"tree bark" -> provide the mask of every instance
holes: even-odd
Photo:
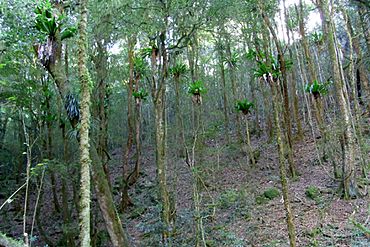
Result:
[[[271,34],[275,43],[278,54],[278,61],[280,66],[282,87],[283,93],[284,106],[284,110],[283,114],[286,131],[287,138],[288,156],[289,169],[291,177],[296,177],[296,169],[293,157],[293,147],[292,132],[292,128],[290,112],[289,97],[287,84],[288,84],[287,78],[286,63],[282,49],[275,31],[271,24],[271,23],[267,15],[262,11],[262,16],[266,25],[270,31]]]
[[[327,30],[327,42],[329,55],[332,62],[331,67],[332,65],[333,78],[336,84],[335,90],[338,100],[339,107],[341,112],[341,118],[343,126],[344,126],[342,135],[343,149],[343,155],[344,159],[343,162],[342,185],[343,195],[345,199],[356,198],[358,194],[358,190],[356,182],[356,176],[354,155],[355,151],[355,144],[354,135],[351,123],[351,117],[350,108],[348,104],[348,95],[345,82],[341,76],[343,73],[342,69],[339,65],[339,59],[337,54],[335,42],[334,25],[329,9],[329,5],[328,0],[318,0],[318,4],[319,10],[322,16],[323,26],[325,26]]]
[[[89,130],[90,126],[90,89],[91,79],[86,65],[86,61],[87,53],[86,55],[87,43],[87,17],[88,15],[87,10],[88,0],[80,0],[80,13],[78,49],[78,68],[81,91],[81,107],[80,111],[81,115],[80,141],[79,145],[80,153],[81,177],[80,184],[80,191],[81,195],[80,200],[80,210],[79,214],[80,222],[80,241],[82,247],[90,247],[91,243],[90,234],[90,205],[91,201],[90,188],[90,170],[91,162],[89,150],[90,146]]]
[[[230,143],[229,128],[230,125],[229,116],[228,101],[226,84],[225,73],[224,60],[224,56],[222,48],[223,46],[223,42],[220,34],[218,48],[219,62],[221,80],[223,95],[223,107],[225,126],[225,138],[228,144]]]
[[[279,102],[278,91],[276,87],[278,85],[272,85],[278,82],[272,82],[271,88],[273,97],[273,110],[274,118],[278,148],[279,160],[280,182],[281,182],[284,205],[286,212],[286,217],[289,239],[291,247],[296,247],[296,236],[295,229],[294,218],[290,204],[288,183],[286,176],[285,166],[284,149],[280,124],[279,115]]]
[[[92,161],[92,176],[97,198],[109,236],[114,247],[122,247],[130,246],[115,208],[109,184],[102,165],[101,160],[97,152],[97,150],[93,142],[90,145],[90,153]],[[60,97],[64,100],[66,99],[67,93],[68,82],[65,68],[62,63],[61,52],[62,43],[60,38],[60,34],[57,33],[53,40],[54,44],[53,55],[53,59],[47,64],[46,68],[55,81]],[[76,128],[77,122],[70,119],[70,122],[73,128]]]
[[[128,91],[127,106],[127,123],[128,133],[126,146],[124,150],[122,177],[123,180],[122,187],[121,212],[123,212],[127,207],[133,204],[128,194],[128,184],[127,177],[126,173],[129,168],[130,152],[132,147],[133,141],[133,131],[132,121],[133,123],[132,114],[132,99],[134,76],[134,48],[136,41],[136,37],[134,37],[129,39],[129,45],[128,43],[129,49],[128,55],[129,65],[129,81],[127,91]]]

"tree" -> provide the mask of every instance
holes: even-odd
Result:
[[[88,0],[81,0],[80,5],[81,13],[80,11],[79,35],[79,73],[81,88],[81,116],[80,141],[80,152],[81,174],[81,185],[80,214],[80,236],[81,246],[86,247],[91,246],[90,231],[90,165],[91,163],[89,150],[90,146],[89,130],[90,126],[90,91],[91,79],[86,64],[87,35],[86,31],[87,27],[87,18],[88,16],[87,11]]]
[[[39,60],[53,78],[57,87],[60,96],[65,103],[66,111],[70,122],[73,128],[76,128],[79,118],[79,111],[76,111],[77,107],[72,103],[75,102],[74,98],[69,92],[69,83],[63,63],[62,54],[62,42],[68,35],[62,35],[60,22],[64,5],[57,5],[54,8],[49,1],[44,1],[37,8],[39,15],[37,21],[40,27],[40,32],[45,33],[47,38],[47,42],[43,44],[38,44],[35,48]],[[92,161],[92,176],[100,208],[104,218],[108,232],[110,236],[113,246],[127,246],[128,242],[121,223],[114,206],[112,195],[109,184],[96,148],[94,144],[90,143],[90,153]],[[53,28],[43,29],[44,24]]]
[[[339,65],[339,59],[335,40],[334,25],[329,8],[329,4],[327,0],[318,0],[316,3],[320,11],[322,19],[323,29],[327,34],[326,40],[330,57],[333,74],[333,78],[335,82],[335,91],[341,113],[341,119],[343,122],[344,127],[342,131],[341,142],[343,149],[343,153],[342,182],[341,186],[343,191],[343,196],[347,199],[356,197],[358,194],[358,190],[356,180],[356,176],[354,156],[356,143],[354,139],[354,135],[351,122],[351,110],[348,104],[348,95],[344,80],[342,76],[343,72],[342,68]]]

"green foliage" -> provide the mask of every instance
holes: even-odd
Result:
[[[73,26],[72,27],[68,27],[62,30],[61,33],[61,40],[65,40],[64,39],[75,37],[74,36],[77,32],[77,28]]]
[[[42,33],[50,37],[54,37],[58,31],[62,30],[61,31],[61,40],[73,37],[77,32],[77,27],[67,27],[61,30],[64,21],[65,17],[64,15],[59,13],[52,5],[52,3],[48,0],[43,0],[45,1],[40,1],[35,10],[36,17],[35,20],[35,28]]]
[[[180,76],[185,74],[187,71],[188,70],[186,65],[183,63],[177,63],[177,64],[169,69],[170,74],[174,76],[175,77],[180,77]]]
[[[152,48],[150,47],[145,47],[147,48],[142,48],[139,53],[140,53],[141,57],[144,58],[151,57],[152,53]]]
[[[262,204],[279,196],[280,194],[279,190],[273,187],[267,189],[260,195],[255,198],[257,204]]]
[[[277,78],[281,73],[278,61],[272,57],[270,57],[270,61],[271,65],[266,62],[261,61],[257,61],[257,67],[254,71],[254,76],[258,78],[265,77],[269,74],[271,73],[271,75],[275,78]]]
[[[316,32],[316,31],[312,33],[310,38],[312,42],[318,46],[324,45],[323,44],[324,40],[323,35],[321,32]]]
[[[139,217],[145,213],[147,209],[147,208],[143,206],[139,206],[137,207],[132,211],[128,217],[129,218],[134,219]]]
[[[146,62],[143,58],[143,57],[137,55],[137,56],[134,57],[134,72],[136,76],[141,76],[146,74],[148,66]]]
[[[253,49],[249,49],[247,53],[246,52],[245,57],[249,60],[254,61],[252,60],[257,60],[258,54],[257,56],[257,51]]]
[[[46,1],[40,1],[38,7],[37,5],[35,11],[36,17],[35,22],[35,26],[37,30],[49,36],[54,36],[60,27],[62,21],[64,17],[63,15],[57,15],[50,1],[48,0],[44,0]]]
[[[269,189],[265,190],[263,194],[264,196],[265,197],[271,200],[279,196],[280,194],[279,190],[273,187],[271,188],[267,188]]]
[[[143,88],[139,89],[137,92],[133,92],[132,96],[133,94],[133,98],[134,97],[137,99],[146,100],[148,95],[148,92],[144,89]]]
[[[305,92],[312,94],[315,98],[319,97],[320,96],[325,95],[328,93],[328,89],[331,84],[331,82],[319,83],[316,79],[314,82],[310,84],[306,84],[305,87]]]
[[[254,104],[246,99],[242,100],[238,100],[235,105],[236,110],[239,111],[243,112],[243,114],[247,115],[250,111],[250,109],[254,107]]]
[[[256,203],[259,204],[263,204],[267,202],[269,200],[267,198],[262,195],[258,195],[255,199]]]
[[[232,53],[230,58],[225,59],[225,61],[224,61],[228,66],[232,68],[236,68],[239,62],[240,58],[239,53],[235,52],[233,53]]]
[[[228,208],[230,207],[238,201],[240,195],[239,195],[238,191],[231,189],[224,191],[221,195],[219,199],[219,203],[221,208]]]
[[[8,237],[4,234],[0,232],[0,246],[4,246],[19,247],[23,247],[24,245],[25,244],[21,241],[12,239],[13,238]]]
[[[255,60],[257,64],[257,68],[254,69],[254,76],[257,78],[266,78],[270,73],[273,78],[276,78],[280,76],[281,72],[280,63],[279,64],[279,59],[271,55],[269,58],[269,62],[268,60],[267,62],[266,55],[262,53],[257,53],[257,52],[253,50],[249,50],[246,56],[249,60],[255,59]],[[293,65],[293,61],[289,59],[285,59],[285,67],[286,71],[291,69]]]
[[[250,60],[251,61],[258,61],[264,59],[266,57],[264,53],[258,52],[256,51],[258,50],[253,49],[249,49],[247,53],[245,55],[246,59]]]
[[[190,83],[188,89],[188,93],[194,95],[201,95],[206,93],[207,91],[205,87],[204,88],[204,83],[202,81],[198,80],[199,81],[196,81],[192,83]]]
[[[307,197],[313,200],[316,200],[320,195],[320,190],[315,186],[310,185],[310,186],[307,187],[305,193]]]

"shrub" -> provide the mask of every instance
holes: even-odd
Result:
[[[320,193],[319,189],[315,186],[310,185],[310,186],[307,187],[305,193],[307,197],[313,200],[316,200],[320,194]]]
[[[271,188],[270,188],[265,191],[264,191],[263,195],[270,200],[271,200],[279,196],[280,194],[279,190],[273,187]]]

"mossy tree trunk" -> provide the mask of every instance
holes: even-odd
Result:
[[[346,30],[349,42],[349,67],[348,65],[349,82],[351,89],[353,104],[354,115],[355,117],[352,121],[354,129],[355,138],[359,146],[361,165],[362,173],[363,177],[367,177],[367,163],[365,145],[362,128],[361,120],[361,116],[359,100],[362,98],[357,98],[356,83],[354,53],[353,51],[357,49],[358,42],[357,38],[353,38],[352,35],[353,32],[352,27],[348,13],[346,10],[342,9],[342,13],[346,24]],[[360,75],[362,73],[359,71]],[[359,51],[358,49],[357,55]],[[357,43],[357,45],[354,44]]]
[[[271,34],[275,44],[278,54],[278,61],[280,66],[281,78],[281,85],[284,103],[284,110],[283,114],[286,133],[287,150],[289,167],[290,174],[292,177],[296,177],[296,169],[293,157],[293,149],[292,130],[292,126],[290,113],[289,96],[287,84],[288,84],[287,72],[286,63],[283,51],[280,43],[276,33],[267,15],[263,12],[261,12],[264,21]]]
[[[161,204],[161,216],[163,227],[162,234],[163,240],[163,244],[167,244],[171,233],[171,225],[170,223],[171,219],[170,200],[167,182],[166,150],[166,141],[165,118],[165,95],[166,83],[168,75],[168,52],[166,46],[166,28],[159,33],[157,40],[158,46],[152,43],[151,66],[151,89],[154,106],[155,124],[155,150],[157,179],[159,188],[159,193]],[[165,17],[164,22],[166,27],[168,23],[167,17]]]
[[[186,148],[185,137],[184,122],[180,106],[181,105],[180,100],[180,83],[181,83],[180,79],[180,75],[176,75],[174,76],[175,86],[175,109],[176,123],[179,129],[177,133],[177,137],[179,145],[179,152],[180,156],[185,156],[187,151]]]
[[[101,210],[104,221],[113,247],[125,247],[129,245],[126,235],[124,231],[119,217],[116,211],[114,204],[110,187],[102,165],[101,160],[98,154],[97,149],[93,142],[90,143],[90,153],[92,161],[92,177],[99,206]],[[67,99],[69,82],[67,78],[65,67],[63,64],[62,53],[62,42],[59,33],[56,33],[53,43],[53,53],[52,58],[47,64],[46,68],[54,80],[59,94],[62,100],[64,101]],[[73,128],[76,128],[77,122],[70,118],[70,122]]]
[[[224,39],[227,40],[225,45],[229,71],[230,81],[231,81],[232,93],[233,104],[235,104],[238,99],[237,88],[236,68],[236,64],[233,64],[232,60],[232,56],[231,47],[229,39]],[[243,139],[242,137],[241,124],[240,114],[235,114],[236,116],[236,123],[238,139],[241,144]],[[225,33],[224,33],[224,35],[229,35]]]
[[[298,95],[296,87],[297,79],[296,71],[292,69],[291,74],[291,84],[292,88],[291,89],[291,93],[293,97],[293,114],[297,127],[297,134],[296,136],[298,140],[302,140],[303,138],[303,132],[301,120],[299,112],[299,102]],[[293,54],[291,46],[291,37],[290,35],[292,31],[289,25],[290,16],[288,11],[286,8],[285,4],[285,0],[283,0],[284,12],[284,17],[285,15],[288,43],[289,58],[292,62],[293,60]]]
[[[135,184],[138,179],[140,174],[141,160],[141,151],[142,147],[141,140],[141,125],[142,115],[141,110],[142,100],[144,100],[140,98],[136,98],[135,101],[135,133],[136,153],[136,158],[134,170],[129,176],[128,179],[128,184],[131,185]],[[140,76],[138,73],[135,77],[135,91],[138,92],[139,90],[139,86]]]
[[[250,133],[248,119],[248,115],[245,115],[244,118],[245,118],[246,138],[246,142],[249,158],[250,161],[252,165],[252,167],[255,167],[256,163],[254,153],[254,151],[252,147],[250,137]]]
[[[91,202],[90,187],[90,171],[91,161],[89,152],[90,146],[89,130],[90,126],[90,89],[91,79],[86,64],[87,52],[86,54],[87,46],[87,8],[88,0],[80,0],[80,13],[79,32],[78,49],[79,47],[78,56],[78,67],[81,92],[81,105],[80,109],[81,115],[80,140],[80,158],[81,172],[80,191],[81,195],[80,200],[80,210],[79,214],[80,222],[80,241],[82,247],[90,247],[91,243],[90,234],[90,206]]]
[[[132,102],[133,95],[134,71],[134,47],[136,43],[136,37],[131,37],[128,42],[129,52],[128,50],[129,73],[129,79],[127,91],[128,91],[127,100],[127,132],[128,130],[127,137],[127,141],[126,145],[124,149],[123,163],[122,176],[123,181],[121,191],[122,195],[121,202],[121,210],[122,212],[129,206],[133,204],[129,196],[128,191],[129,186],[128,184],[127,177],[126,173],[129,168],[130,152],[132,147],[133,141],[133,133],[134,129],[132,123],[133,125]]]
[[[291,208],[289,196],[289,189],[288,184],[285,167],[284,147],[282,134],[281,130],[279,117],[280,113],[279,106],[279,96],[277,86],[278,81],[274,81],[272,78],[268,78],[271,87],[273,99],[273,110],[275,126],[278,149],[279,162],[280,180],[281,184],[285,210],[286,210],[286,217],[289,239],[291,247],[296,247],[296,236],[294,220],[294,216]]]
[[[219,35],[218,45],[217,49],[218,53],[218,62],[220,70],[220,78],[222,86],[223,98],[223,109],[225,125],[225,138],[228,144],[230,143],[229,129],[230,127],[228,103],[227,91],[225,75],[225,68],[224,63],[225,57],[224,59],[223,44],[222,35]]]
[[[320,13],[322,17],[323,25],[327,31],[327,42],[334,82],[336,83],[335,90],[341,114],[341,120],[342,122],[340,128],[343,129],[341,140],[342,140],[343,152],[342,183],[341,185],[344,198],[348,199],[356,197],[358,194],[358,190],[356,181],[355,156],[355,140],[351,120],[351,111],[348,103],[348,94],[345,83],[344,78],[342,78],[341,73],[343,74],[343,70],[339,65],[339,60],[335,41],[334,24],[332,19],[332,15],[329,10],[330,9],[328,0],[317,0]]]

